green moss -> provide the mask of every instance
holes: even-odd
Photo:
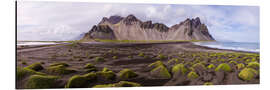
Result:
[[[197,63],[191,66],[195,69],[198,68],[202,69],[206,69],[205,65],[201,63]]]
[[[104,67],[102,71],[103,72],[107,72],[112,70],[107,69],[109,68]]]
[[[103,85],[96,85],[92,87],[94,88],[102,88],[115,87],[115,84],[105,84]]]
[[[239,70],[245,67],[246,66],[242,63],[238,63],[240,64],[237,64],[237,69]]]
[[[167,56],[163,55],[164,54],[160,54],[156,57],[162,60],[167,59]]]
[[[118,87],[135,87],[142,86],[140,84],[133,82],[123,81],[118,82],[115,86]]]
[[[26,88],[33,89],[49,88],[54,88],[52,87],[56,84],[56,80],[60,77],[54,76],[49,76],[37,75],[34,75],[30,76],[30,77],[26,83]]]
[[[231,70],[231,69],[230,65],[229,65],[225,63],[221,63],[223,64],[219,64],[217,68],[216,67],[215,71],[220,71],[220,70],[228,72],[232,71]]]
[[[152,70],[150,71],[151,75],[153,75],[159,78],[163,78],[167,79],[171,78],[171,75],[168,70],[164,65],[160,65],[158,66]]]
[[[195,79],[199,77],[199,76],[196,72],[192,71],[188,73],[187,77],[190,79]]]
[[[235,61],[230,61],[229,64],[233,64],[236,65],[239,64]]]
[[[94,73],[87,73],[89,74],[81,75],[75,75],[70,78],[65,86],[67,88],[81,88],[86,87],[91,83],[95,82],[97,75]]]
[[[174,58],[172,59],[167,62],[168,64],[175,63],[177,63],[175,64],[179,63],[179,60],[176,58]]]
[[[142,52],[138,54],[138,56],[143,57],[144,57],[144,53]]]
[[[105,61],[103,57],[96,57],[95,60],[97,62],[104,62]]]
[[[152,66],[157,67],[161,65],[164,66],[163,62],[159,60],[155,62],[150,64],[150,65],[147,66],[150,67],[154,67]]]
[[[52,66],[47,69],[48,72],[50,73],[63,74],[68,74],[76,72],[75,70],[68,69],[64,66],[63,65],[60,65],[56,66]]]
[[[213,85],[213,83],[211,82],[205,82],[204,85]]]
[[[20,80],[26,77],[27,76],[35,74],[42,75],[46,75],[44,73],[38,72],[31,69],[27,68],[18,67],[16,71],[16,77],[19,81]]]
[[[242,70],[241,71],[238,75],[238,77],[242,79],[243,80],[247,81],[252,80],[255,76],[256,75],[258,74],[258,71],[254,70],[256,69],[250,68],[245,68]]]
[[[250,59],[246,59],[245,63],[246,62],[250,62],[251,60]]]
[[[100,72],[97,72],[97,75],[102,77],[103,78],[107,80],[114,80],[116,76],[116,75],[113,71],[109,71],[103,72],[104,71]]]
[[[54,63],[49,65],[51,66],[55,66],[62,65],[66,67],[70,66],[66,63],[59,62],[61,63]]]
[[[254,68],[255,69],[259,68],[260,64],[257,62],[252,62],[248,63],[247,67]]]
[[[216,67],[214,64],[211,64],[207,66],[208,69],[212,69]]]
[[[98,74],[94,73],[90,72],[92,73],[88,73],[82,76],[84,77],[88,80],[95,80],[97,76],[97,75]]]
[[[120,71],[119,74],[121,79],[128,79],[133,78],[138,76],[136,73],[129,69],[124,69]]]
[[[140,84],[133,82],[124,81],[120,81],[120,82],[112,84],[98,85],[96,85],[92,88],[101,88],[114,87],[135,87],[142,86]]]
[[[187,68],[185,68],[184,64],[175,64],[177,65],[173,66],[172,70],[172,74],[173,72],[174,74],[180,71],[182,75],[183,73],[183,75],[187,72]]]
[[[116,56],[111,57],[114,59],[115,59],[119,58]]]
[[[87,63],[84,67],[84,69],[87,69],[96,68],[93,64],[89,63]]]
[[[27,68],[37,71],[44,69],[41,64],[42,63],[36,63],[32,64],[24,68]]]

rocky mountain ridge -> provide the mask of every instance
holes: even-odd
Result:
[[[99,24],[93,26],[91,30],[87,33],[86,33],[82,39],[85,40],[96,39],[100,39],[121,40],[198,40],[207,41],[214,40],[214,39],[210,34],[206,25],[202,23],[201,22],[199,16],[194,19],[189,19],[189,18],[184,21],[169,27],[164,24],[160,23],[152,23],[152,21],[146,21],[144,22],[138,19],[138,18],[131,14],[126,17],[116,16],[118,15],[103,18]]]

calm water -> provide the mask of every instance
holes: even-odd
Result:
[[[195,42],[196,45],[206,46],[209,47],[223,49],[235,50],[242,51],[257,52],[261,51],[260,50],[260,44],[258,43],[254,43],[238,42]]]

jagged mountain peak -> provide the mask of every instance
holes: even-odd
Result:
[[[103,17],[102,21],[98,24],[103,24],[107,22],[113,24],[115,24],[119,22],[124,18],[118,15],[114,15],[112,16],[108,17],[110,18],[104,17]]]
[[[132,14],[131,14],[129,15],[123,19],[123,22],[128,25],[130,25],[134,22],[141,21],[136,18],[138,17],[136,17]]]
[[[174,26],[169,27],[162,23],[153,23],[151,20],[143,22],[136,17],[132,14],[130,14],[129,16],[123,17],[116,15],[108,17],[110,18],[104,17],[102,20],[98,25],[93,27],[89,32],[89,33],[85,34],[86,38],[91,38],[96,39],[94,38],[104,39],[108,39],[127,40],[214,40],[214,39],[210,34],[206,25],[202,23],[199,17],[192,18],[188,18],[178,24],[172,25]]]

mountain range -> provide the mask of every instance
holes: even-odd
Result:
[[[105,17],[96,25],[95,25],[86,33],[85,33],[81,40],[105,39],[116,40],[193,40],[210,41],[215,40],[208,31],[208,29],[206,25],[202,23],[199,17],[193,18],[191,19],[189,18],[170,27],[169,27],[162,23],[154,23],[151,21],[142,21],[133,15],[131,14],[125,17],[119,16],[118,15],[110,16],[109,18]]]

